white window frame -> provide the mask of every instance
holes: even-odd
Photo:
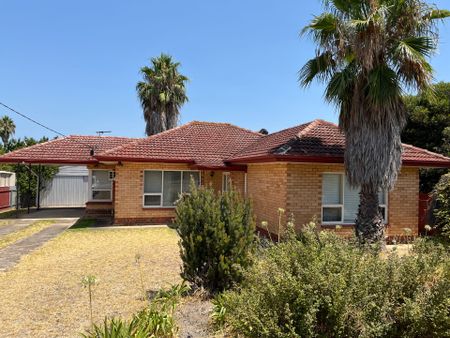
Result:
[[[224,192],[228,191],[230,187],[229,186],[231,183],[231,177],[230,172],[223,172],[222,175],[222,192]]]
[[[164,170],[156,169],[146,169],[143,171],[142,198],[142,204],[143,208],[147,209],[164,208],[169,208],[173,209],[177,206],[163,206],[164,181],[164,172],[181,172],[181,193],[183,193],[183,172],[199,172],[199,186],[201,185],[202,179],[201,171],[197,170],[172,170],[168,169]],[[152,172],[150,171],[157,172],[161,172],[161,193],[145,193],[145,172]],[[160,196],[160,205],[145,205],[145,196]]]
[[[110,188],[108,189],[93,189],[92,185],[93,171],[104,171],[109,172],[112,170],[108,169],[90,169],[89,172],[89,202],[112,202],[113,198],[113,181],[109,179],[110,184]],[[96,191],[109,191],[110,193],[110,199],[94,199],[93,196],[93,192]],[[109,173],[108,176],[109,178]]]
[[[344,216],[345,206],[344,202],[345,198],[345,173],[341,172],[322,172],[322,178],[321,182],[322,186],[321,195],[323,191],[323,175],[341,175],[341,198],[342,204],[323,204],[322,199],[321,200],[321,220],[322,224],[327,225],[343,224],[354,225],[354,222],[344,222]],[[323,221],[323,208],[341,208],[341,221]],[[388,217],[389,213],[388,210],[389,193],[385,190],[385,204],[379,204],[379,208],[385,208],[385,213],[383,221],[384,224],[388,224]]]

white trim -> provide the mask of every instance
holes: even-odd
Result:
[[[244,175],[244,196],[247,197],[247,183],[248,185],[247,176],[247,172],[245,172]]]
[[[231,180],[230,172],[222,172],[222,192],[225,192],[229,190],[230,178]]]
[[[92,189],[92,176],[93,178],[92,172],[95,171],[104,171],[108,172],[112,170],[109,169],[89,169],[88,177],[89,183],[89,191],[88,202],[112,202],[113,198],[113,181],[109,180],[110,184],[110,188],[108,189]],[[111,198],[109,199],[93,199],[93,191],[109,191],[110,193]],[[109,173],[108,176],[109,178]]]
[[[323,175],[327,174],[328,175],[341,175],[341,196],[342,204],[323,204],[322,200],[324,195],[321,196],[321,223],[324,225],[334,225],[334,224],[338,225],[343,224],[354,225],[356,222],[348,222],[344,221],[345,203],[344,204],[345,198],[345,181],[346,177],[344,172],[338,171],[333,172],[322,172],[321,175],[322,179],[321,180],[321,195],[323,192]],[[339,207],[341,208],[341,221],[323,221],[323,208],[337,208]],[[388,224],[389,212],[388,202],[389,200],[389,193],[385,190],[385,204],[379,204],[379,208],[385,208],[385,212],[383,222],[384,224]]]
[[[163,206],[164,180],[164,172],[181,172],[180,189],[183,194],[183,172],[199,172],[199,187],[201,184],[201,170],[179,170],[173,169],[175,170],[169,169],[143,169],[142,200],[142,206],[144,209],[167,208],[173,209],[177,206]],[[145,172],[149,172],[152,171],[161,172],[161,193],[145,193]],[[160,205],[145,205],[145,196],[160,196]]]

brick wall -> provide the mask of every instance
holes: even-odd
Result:
[[[186,164],[154,163],[123,163],[123,165],[116,166],[115,193],[114,208],[116,224],[157,223],[167,223],[172,221],[175,216],[175,209],[170,207],[152,208],[143,208],[143,194],[144,170],[150,169],[161,170],[193,170]],[[222,172],[217,170],[215,171],[201,171],[201,181],[203,185],[207,185],[212,187],[217,191],[222,190]],[[243,184],[244,172],[232,172],[233,185]],[[244,189],[243,185],[241,186],[235,188],[240,191]]]
[[[247,170],[247,175],[248,197],[251,199],[256,219],[256,223],[260,228],[262,220],[268,222],[269,229],[271,233],[276,233],[278,226],[278,208],[286,208],[287,178],[287,163],[265,163],[263,164],[249,164]]]
[[[222,185],[223,175],[224,171],[217,170],[211,171],[212,170],[202,171],[202,183],[203,185],[212,187],[215,191],[222,191]],[[229,171],[232,187],[237,191],[243,196],[245,195],[245,172],[239,171]]]
[[[280,206],[287,211],[283,221],[292,213],[297,228],[310,221],[315,217],[321,223],[322,176],[323,172],[344,172],[343,164],[320,164],[280,163],[278,164],[253,164],[248,166],[248,193],[252,200],[258,226],[263,219],[270,223],[270,229],[271,233],[277,233],[277,225],[278,219],[277,210]],[[394,236],[404,234],[404,228],[411,228],[415,235],[418,231],[418,204],[419,182],[418,169],[405,167],[400,174],[395,189],[389,193],[388,202],[388,236]],[[334,226],[324,226],[321,228],[336,231],[345,235],[352,235],[354,226],[348,225],[342,225],[337,231]]]
[[[411,228],[414,235],[418,235],[418,224],[419,182],[419,171],[417,168],[405,167],[402,171],[396,184],[395,188],[389,195],[388,203],[389,215],[388,224],[389,222],[388,235],[391,236],[404,235],[404,228]]]
[[[115,224],[122,224],[147,223],[166,223],[171,221],[175,216],[175,209],[170,207],[152,208],[143,208],[143,194],[144,170],[150,169],[171,170],[191,170],[187,164],[142,163],[128,163],[126,162],[121,165],[116,166],[115,193],[115,201],[114,205],[115,213]]]

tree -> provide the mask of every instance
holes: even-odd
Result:
[[[28,165],[20,164],[0,164],[0,170],[10,171],[16,173],[16,185],[20,200],[19,203],[23,206],[27,206],[30,202],[32,206],[36,200],[36,196],[38,184],[37,176],[32,173],[30,177],[30,168]],[[41,139],[37,140],[32,137],[25,137],[22,139],[11,139],[1,151],[1,153],[8,152],[27,147],[40,143],[46,142],[50,139],[43,137]],[[31,170],[36,173],[40,172],[41,183],[40,181],[41,191],[45,189],[46,183],[48,183],[58,171],[58,166],[43,166],[40,168],[36,165],[32,165]]]
[[[308,61],[300,70],[299,81],[302,86],[308,86],[315,78],[326,83],[325,98],[336,105],[339,111],[339,125],[345,136],[346,143],[345,160],[346,175],[350,184],[354,187],[360,187],[360,199],[355,228],[358,239],[363,243],[374,243],[384,239],[384,225],[379,208],[378,193],[380,189],[392,189],[397,179],[401,166],[402,147],[401,142],[401,132],[406,123],[407,112],[402,95],[405,88],[424,90],[429,87],[432,76],[432,68],[427,59],[436,51],[438,37],[436,20],[448,17],[450,12],[438,9],[429,5],[424,0],[325,0],[326,11],[313,19],[309,25],[304,28],[304,33],[309,33],[317,46],[316,57]]]
[[[402,134],[402,140],[407,143],[442,154],[446,156],[450,156],[450,83],[441,82],[432,86],[430,90],[416,96],[410,95],[405,97],[405,101],[408,113],[408,122]],[[420,191],[427,193],[431,192],[440,178],[447,170],[443,169],[421,169],[420,174]]]
[[[171,56],[162,53],[159,57],[151,58],[152,67],[142,67],[141,71],[144,81],[138,82],[136,87],[144,114],[144,118],[146,122],[146,134],[150,136],[175,127],[177,126],[180,112],[179,111],[182,105],[188,101],[186,94],[185,85],[188,80],[187,77],[179,73],[178,68],[181,64],[173,61]]]
[[[0,120],[0,136],[2,140],[5,149],[11,136],[15,133],[15,129],[16,127],[12,119],[9,117],[5,115]]]

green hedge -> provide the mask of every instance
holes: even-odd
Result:
[[[436,226],[443,235],[448,239],[450,239],[450,173],[442,176],[438,183],[435,187],[434,191],[436,202],[436,208],[434,212],[436,219]]]
[[[311,228],[301,233],[298,237],[268,248],[256,264],[245,273],[244,280],[238,288],[224,293],[220,300],[221,306],[216,306],[218,312],[214,317],[220,317],[233,333],[249,337],[450,337],[450,255],[447,248],[424,241],[417,242],[409,255],[400,258],[395,254],[379,253],[375,250],[361,248],[328,232],[317,233]]]

